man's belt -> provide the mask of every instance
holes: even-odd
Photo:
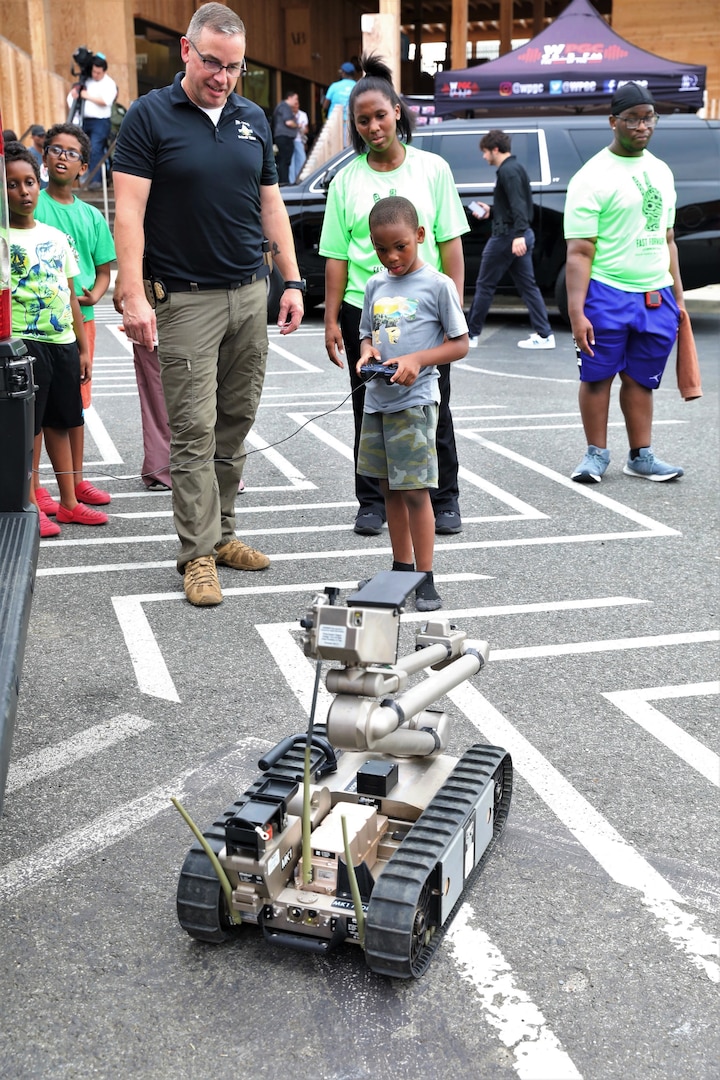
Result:
[[[182,292],[225,291],[233,290],[250,285],[268,276],[269,268],[263,265],[256,273],[239,281],[229,282],[200,283],[191,281],[164,277],[160,280],[164,286],[167,293]]]

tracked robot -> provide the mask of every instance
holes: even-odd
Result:
[[[340,605],[336,588],[315,596],[301,624],[305,655],[316,660],[315,691],[308,732],[283,740],[259,761],[260,776],[202,835],[177,800],[173,801],[198,838],[183,863],[176,894],[179,923],[193,939],[221,943],[247,923],[258,927],[267,943],[322,954],[346,942],[361,946],[371,971],[405,979],[423,975],[470,881],[483,864],[505,824],[511,799],[512,766],[509,754],[494,746],[474,745],[459,759],[446,754],[451,719],[432,705],[484,666],[490,648],[440,619],[421,624],[413,652],[398,659],[400,616],[407,598],[425,574],[389,571],[377,575]],[[324,725],[313,723],[321,666],[326,661],[341,664],[327,670],[326,687],[334,697]],[[409,685],[410,678],[423,672],[428,676]]]

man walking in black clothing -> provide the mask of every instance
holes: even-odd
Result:
[[[524,168],[511,153],[511,137],[501,130],[493,129],[482,138],[479,145],[485,161],[498,170],[492,212],[492,235],[484,248],[468,321],[470,347],[476,346],[498,285],[503,276],[509,271],[519,294],[528,308],[533,333],[529,338],[518,342],[520,348],[534,350],[554,349],[555,343],[545,305],[535,280],[532,259],[532,250],[535,238],[531,225],[533,218],[533,205],[529,179]],[[491,208],[486,203],[475,203],[471,210],[481,220],[491,214]]]

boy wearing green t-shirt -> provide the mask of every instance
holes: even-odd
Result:
[[[82,128],[73,124],[56,124],[45,133],[44,159],[48,172],[48,187],[41,192],[35,214],[36,220],[54,226],[66,234],[80,269],[74,281],[75,290],[82,313],[91,363],[94,358],[95,340],[94,306],[106,292],[110,283],[110,268],[116,254],[110,230],[103,216],[97,208],[73,195],[74,183],[87,171],[91,142]],[[105,505],[111,501],[109,494],[83,479],[84,424],[69,431],[73,463],[75,494],[81,502],[91,505]],[[50,516],[56,514],[58,505],[44,488],[38,488],[38,505]],[[82,408],[87,409],[91,403],[91,379],[81,384]]]

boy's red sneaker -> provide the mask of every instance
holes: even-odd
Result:
[[[39,487],[35,489],[35,495],[38,507],[46,516],[55,516],[60,504],[52,498],[49,492],[44,487]]]
[[[97,488],[87,480],[84,480],[75,486],[75,492],[76,498],[81,502],[91,506],[106,505],[111,502],[111,497],[109,493]]]
[[[61,505],[59,506],[56,517],[58,522],[65,524],[71,523],[78,524],[95,526],[96,525],[105,525],[108,521],[108,516],[104,513],[93,509],[79,502],[72,510],[68,510]]]
[[[42,509],[39,509],[39,521],[40,537],[43,538],[51,537],[59,535],[61,532],[59,525],[52,521]]]

